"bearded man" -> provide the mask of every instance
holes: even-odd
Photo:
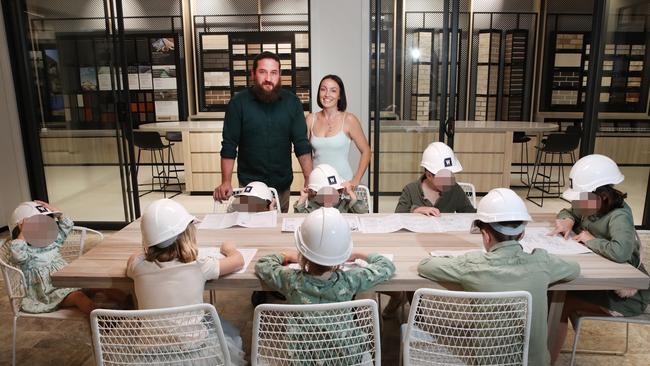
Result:
[[[251,77],[254,81],[254,85],[236,94],[229,103],[224,121],[221,155],[221,168],[222,182],[214,191],[213,198],[222,202],[232,195],[232,175],[235,159],[238,165],[237,174],[240,186],[244,186],[253,181],[261,181],[278,191],[282,212],[287,212],[289,205],[290,188],[293,178],[291,158],[291,144],[300,164],[306,185],[312,169],[311,147],[307,138],[306,125],[302,106],[297,96],[290,91],[281,87],[280,60],[276,54],[269,52],[263,52],[254,59]]]

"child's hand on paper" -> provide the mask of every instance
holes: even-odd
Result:
[[[228,241],[223,243],[220,248],[220,252],[225,256],[227,257],[235,255],[239,253],[234,243]]]
[[[299,259],[299,255],[297,251],[293,250],[290,251],[284,252],[283,251],[282,255],[284,258],[284,262],[287,263],[298,263]]]
[[[555,222],[555,229],[548,236],[562,235],[566,241],[568,240],[572,232],[573,227],[575,222],[571,219],[568,218],[564,219],[557,219]]]
[[[583,230],[583,231],[574,237],[573,239],[583,244],[590,240],[596,239],[595,238],[589,231],[585,230]]]
[[[422,206],[417,208],[412,212],[422,214],[428,216],[434,216],[438,217],[440,216],[440,212],[438,208],[432,207]]]
[[[360,251],[353,251],[350,256],[348,260],[348,262],[353,262],[358,259],[363,259],[361,260],[367,261],[368,254],[364,252]]]

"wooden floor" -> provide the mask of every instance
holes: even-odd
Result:
[[[82,325],[78,322],[45,320],[19,319],[18,323],[17,354],[18,365],[28,365],[32,366],[43,365],[93,365],[94,361],[92,357],[90,331],[87,324]],[[623,356],[579,354],[577,365],[615,365],[619,366],[632,365],[650,365],[650,326],[629,325],[629,352]],[[245,347],[245,352],[249,355],[252,324],[253,308],[250,302],[250,292],[219,291],[216,306],[220,316],[231,321],[240,328]],[[622,352],[625,348],[625,325],[593,322],[585,325],[580,348]],[[11,328],[12,314],[4,288],[4,283],[0,282],[0,358],[0,365],[11,365]],[[399,331],[400,321],[396,319],[384,321],[382,327],[382,364],[387,365],[399,365]],[[569,354],[563,353],[557,365],[569,365]],[[640,235],[645,244],[650,244],[650,233]],[[572,342],[571,335],[567,340],[565,347],[569,347]]]

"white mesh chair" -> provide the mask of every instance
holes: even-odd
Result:
[[[623,355],[627,353],[629,344],[629,324],[643,324],[650,325],[650,306],[648,306],[644,313],[636,316],[628,317],[591,316],[580,316],[572,317],[572,321],[575,325],[575,335],[572,350],[571,365],[575,365],[576,353],[579,352],[583,353],[606,354],[618,354]],[[623,352],[617,352],[597,350],[577,350],[578,345],[583,322],[588,320],[625,323],[626,327],[625,348]],[[639,239],[641,245],[640,252],[641,262],[647,271],[650,267],[650,246]]]
[[[26,282],[23,272],[10,264],[10,241],[0,242],[0,267],[3,277],[5,290],[7,293],[13,316],[12,341],[12,365],[16,365],[16,350],[17,328],[17,322],[18,318],[34,318],[45,319],[66,320],[64,319],[86,321],[87,317],[81,312],[73,308],[68,308],[46,313],[33,314],[21,311],[22,299],[27,295]]]
[[[77,259],[83,254],[86,240],[89,236],[89,234],[97,238],[98,241],[101,241],[105,238],[101,232],[88,228],[80,226],[74,226],[59,251],[62,257],[69,263]]]
[[[231,205],[234,200],[235,196],[241,192],[244,188],[234,188],[233,193],[227,201],[221,202],[214,200],[213,213],[226,213],[228,209]],[[276,202],[276,210],[279,215],[281,211],[279,195],[276,189],[272,187],[269,187]]]
[[[376,302],[369,299],[326,304],[298,305],[264,304],[257,306],[255,310],[251,358],[252,365],[380,365],[381,357],[378,310]]]
[[[457,184],[461,187],[472,204],[475,209],[477,207],[476,196],[476,190],[474,185],[470,183],[466,183],[458,182]]]
[[[431,289],[419,289],[415,293],[410,312],[408,323],[402,326],[403,365],[500,365],[526,365],[527,361],[531,316],[531,295],[525,291],[499,292],[468,292]]]
[[[230,365],[230,358],[218,316],[214,306],[206,303],[172,308],[145,310],[116,310],[98,309],[91,312],[90,319],[96,365]]]
[[[373,211],[372,201],[369,189],[367,186],[361,185],[357,185],[354,189],[355,194],[357,195],[357,199],[365,201],[367,204],[369,209],[369,213],[372,213]]]

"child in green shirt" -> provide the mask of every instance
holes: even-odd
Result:
[[[606,258],[618,263],[627,263],[647,274],[647,270],[640,261],[640,241],[636,233],[631,209],[624,201],[627,195],[612,187],[625,180],[616,163],[604,155],[592,154],[579,159],[571,169],[569,182],[570,187],[561,196],[572,203],[572,209],[562,209],[557,216],[555,234],[560,234],[567,238],[576,233],[573,239],[582,243],[590,249]],[[578,313],[583,315],[620,316],[634,316],[643,313],[650,300],[650,289],[639,290],[633,289],[622,289],[614,291],[572,291],[567,293],[561,319],[560,333],[555,339],[552,348],[552,360],[556,359],[565,340],[569,318]]]
[[[575,279],[580,271],[579,265],[572,261],[566,261],[548,253],[542,249],[536,249],[531,254],[524,252],[518,241],[523,237],[526,223],[532,220],[523,201],[512,189],[498,188],[490,191],[478,204],[477,219],[474,224],[480,231],[486,252],[475,251],[454,258],[438,257],[429,257],[422,260],[418,267],[419,274],[434,281],[458,283],[467,291],[514,291],[519,290],[528,291],[532,297],[532,313],[528,360],[528,365],[549,365],[550,359],[547,347],[547,287],[555,282]]]

